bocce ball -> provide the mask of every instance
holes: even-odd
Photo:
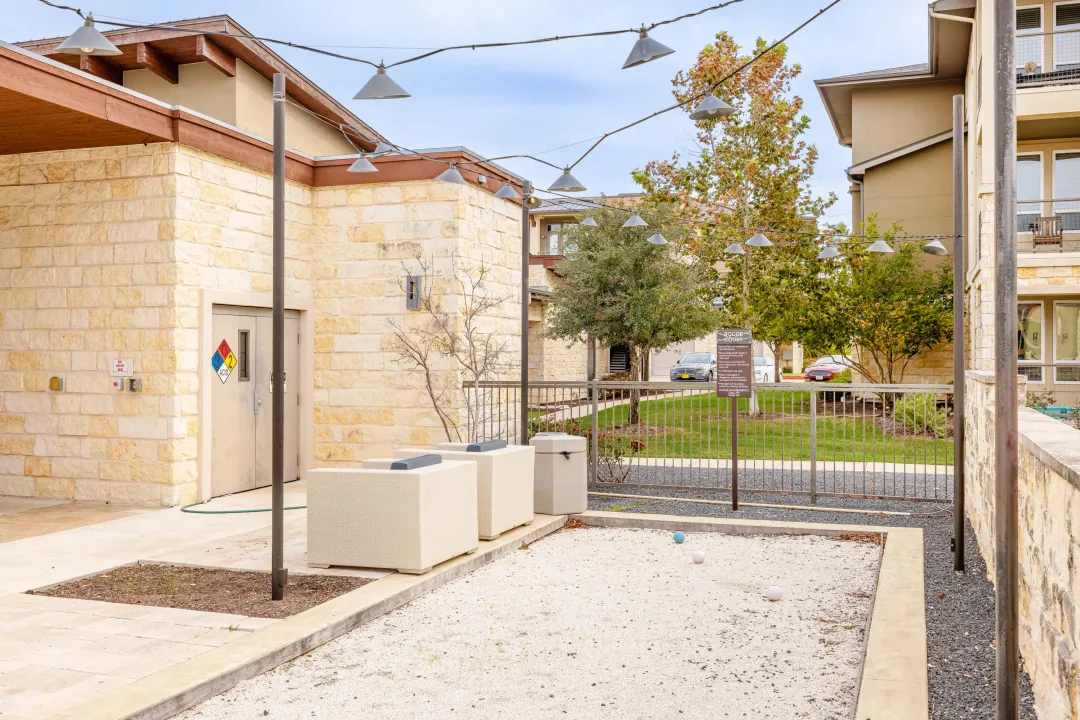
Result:
[[[695,550],[692,554],[692,559],[695,564],[702,564],[705,560],[705,553],[700,550]]]
[[[778,586],[770,586],[766,591],[766,596],[769,601],[774,602],[780,601],[782,597],[782,589]]]
[[[674,542],[680,544],[684,542],[686,538],[685,532],[681,531],[676,531],[673,536]]]

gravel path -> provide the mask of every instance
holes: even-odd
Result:
[[[561,531],[431,592],[401,608],[268,673],[252,679],[180,716],[186,720],[226,718],[553,718],[784,718],[846,720],[851,714],[880,549],[878,545],[816,537],[752,537],[692,532],[684,545],[673,544],[670,533],[650,530],[592,528]],[[763,597],[766,586],[782,584],[785,599],[772,604]],[[704,565],[691,562],[694,549],[707,553]]]
[[[924,528],[925,573],[931,714],[934,720],[994,719],[995,653],[993,642],[995,629],[993,589],[971,528],[967,525],[965,561],[967,572],[961,575],[953,571],[950,547],[953,520],[951,510],[936,503],[908,503],[896,501],[871,501],[840,498],[822,498],[821,506],[852,507],[937,514],[928,518],[921,518],[756,508],[741,508],[738,517],[826,523],[890,525]],[[730,507],[675,501],[642,501],[594,496],[590,498],[590,509],[610,509],[613,504],[635,512],[717,517],[731,517]],[[727,500],[726,494],[663,491],[648,489],[618,489],[625,494],[663,495]],[[807,501],[790,496],[741,493],[741,501],[791,505]],[[1021,679],[1021,719],[1036,720],[1028,677],[1024,672]]]

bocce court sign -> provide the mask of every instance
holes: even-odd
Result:
[[[716,365],[715,374],[718,396],[730,398],[748,398],[752,397],[753,372],[752,331],[748,329],[723,329],[717,331]]]

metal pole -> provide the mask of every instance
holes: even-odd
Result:
[[[953,95],[953,274],[953,299],[954,387],[953,400],[954,422],[954,460],[953,469],[954,525],[953,536],[954,570],[961,572],[965,570],[965,365],[964,287],[966,275],[965,252],[965,182],[964,129],[965,125],[964,95]]]
[[[810,387],[810,394],[810,496],[812,504],[817,504],[817,395],[816,388]]]
[[[519,444],[526,446],[529,442],[528,432],[529,352],[529,307],[531,298],[529,286],[530,231],[529,208],[529,200],[532,194],[532,184],[525,180],[522,187],[521,250],[522,273],[521,288],[521,339],[520,416]]]
[[[738,510],[738,411],[737,406],[738,402],[738,398],[730,397],[731,407],[731,459],[732,503],[731,508],[733,512]]]
[[[598,421],[598,404],[599,390],[596,375],[596,340],[589,336],[588,343],[587,376],[590,383],[590,389],[592,405],[591,418],[591,476],[594,483],[598,481],[598,438],[599,434]]]
[[[994,4],[995,50],[994,106],[995,218],[995,476],[996,714],[997,720],[1016,720],[1019,716],[1018,691],[1019,667],[1018,620],[1018,487],[1017,308],[1015,50],[1016,15],[1015,0],[999,0]]]
[[[272,600],[283,600],[286,578],[283,560],[284,427],[285,409],[284,385],[282,381],[284,370],[284,278],[285,242],[285,115],[286,108],[285,73],[275,73],[273,80],[274,138],[273,171],[273,234],[272,283],[273,297],[272,335],[273,342],[271,387],[272,398]]]

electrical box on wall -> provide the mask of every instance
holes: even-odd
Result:
[[[407,310],[421,310],[422,277],[409,275],[406,281],[406,290]]]

